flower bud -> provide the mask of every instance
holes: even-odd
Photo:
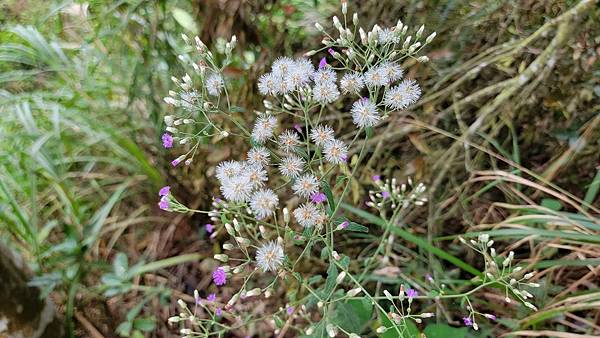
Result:
[[[223,245],[223,249],[226,250],[232,250],[234,249],[234,245],[233,245],[230,243],[226,243],[224,244]]]
[[[222,262],[228,262],[229,257],[227,256],[229,255],[221,254],[215,254],[214,256],[214,260],[215,259]]]
[[[344,279],[346,275],[346,273],[347,272],[343,271],[337,276],[336,281],[337,284],[341,283]]]

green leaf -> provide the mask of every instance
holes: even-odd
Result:
[[[327,271],[328,276],[327,277],[325,285],[325,294],[329,296],[334,289],[336,284],[336,279],[338,275],[338,270],[335,264],[330,264],[330,265]]]
[[[134,320],[133,324],[134,328],[145,332],[150,332],[154,330],[156,326],[156,324],[154,318],[148,317],[150,318],[139,318]]]
[[[191,32],[195,34],[198,32],[198,28],[194,19],[188,12],[180,8],[175,7],[172,11],[172,14],[174,18],[182,27]]]
[[[457,328],[449,326],[446,324],[430,324],[425,328],[424,332],[427,338],[445,338],[449,337],[456,338],[464,338],[469,330],[465,327]]]
[[[335,208],[335,201],[329,184],[327,181],[323,180],[322,182],[321,180],[321,185],[326,196],[328,201],[329,211],[329,216],[332,216]]]
[[[558,211],[562,209],[562,205],[560,201],[556,199],[547,198],[543,198],[541,202],[541,206],[545,207],[551,210]]]
[[[368,233],[369,231],[369,229],[367,227],[357,223],[353,222],[349,222],[349,224],[347,228],[345,229],[348,231],[361,232]]]
[[[369,301],[364,298],[360,300],[350,300],[344,303],[339,303],[336,307],[335,311],[333,315],[332,322],[346,331],[357,334],[361,333],[370,320],[373,312],[373,307]]]

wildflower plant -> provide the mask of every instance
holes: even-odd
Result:
[[[406,78],[403,61],[427,62],[428,58],[419,54],[434,38],[436,33],[424,37],[424,26],[415,30],[399,21],[394,27],[382,28],[376,25],[368,32],[360,27],[358,15],[348,15],[346,2],[342,2],[342,19],[332,18],[336,34],[330,34],[317,22],[316,27],[324,36],[322,48],[307,52],[301,57],[279,57],[273,63],[270,71],[258,78],[257,89],[264,98],[264,111],[257,113],[253,126],[247,126],[235,116],[223,70],[231,61],[231,53],[236,44],[235,36],[226,44],[222,55],[213,54],[200,39],[183,36],[184,43],[197,52],[179,58],[193,68],[192,74],[173,79],[176,88],[163,100],[176,109],[165,117],[166,130],[161,139],[165,148],[174,148],[181,154],[170,163],[190,165],[205,137],[238,137],[248,141],[247,155],[242,159],[227,159],[216,166],[215,174],[220,186],[221,198],[213,198],[213,210],[193,210],[178,202],[169,188],[161,189],[159,207],[169,212],[202,213],[209,215],[211,238],[225,238],[221,252],[213,256],[219,263],[212,275],[216,288],[230,283],[239,287],[233,296],[226,298],[217,292],[203,299],[196,290],[194,306],[179,301],[181,312],[168,320],[179,325],[183,337],[220,336],[230,330],[245,331],[252,322],[270,320],[276,335],[292,329],[300,335],[328,336],[345,335],[356,338],[366,327],[346,322],[342,312],[364,310],[373,330],[379,333],[391,330],[403,338],[411,326],[434,316],[433,312],[421,312],[419,302],[429,299],[459,298],[466,302],[464,324],[477,329],[477,320],[482,316],[492,320],[493,315],[478,313],[469,302],[469,296],[483,287],[503,287],[508,299],[514,298],[533,309],[527,289],[536,285],[527,282],[532,273],[516,277],[523,272],[512,266],[512,254],[503,259],[493,252],[492,241],[485,237],[465,244],[481,254],[486,264],[486,273],[476,281],[475,289],[459,294],[449,293],[430,278],[429,293],[422,295],[408,284],[394,293],[369,286],[368,275],[387,261],[394,238],[391,228],[403,226],[402,219],[409,211],[428,203],[424,183],[403,182],[374,176],[368,204],[386,223],[383,239],[359,268],[337,245],[343,232],[370,230],[344,216],[343,211],[352,182],[361,175],[361,165],[367,156],[367,143],[377,126],[394,114],[400,114],[420,98],[421,88],[415,79]],[[279,294],[281,290],[295,290],[282,296],[280,307],[267,317],[243,313],[240,304],[252,298]],[[354,127],[349,137],[343,137],[328,123],[327,112],[340,109]],[[302,274],[302,266],[317,259],[328,269],[326,278]],[[321,257],[312,257],[319,248]],[[313,63],[312,57],[319,59],[318,65]]]

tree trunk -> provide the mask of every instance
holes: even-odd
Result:
[[[0,338],[59,338],[64,336],[63,324],[56,318],[53,302],[48,299],[40,299],[40,289],[27,285],[30,274],[22,259],[0,243]]]

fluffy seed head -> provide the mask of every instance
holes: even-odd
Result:
[[[391,88],[385,93],[384,98],[384,104],[390,108],[395,109],[404,109],[418,100],[421,94],[421,90],[418,84],[413,79],[403,80],[400,84]]]
[[[261,116],[257,119],[253,128],[252,134],[252,138],[257,142],[262,144],[268,139],[273,136],[274,130],[277,124],[277,119],[272,116],[267,115],[265,116]]]
[[[326,104],[331,103],[338,99],[340,95],[340,93],[335,82],[326,82],[322,83],[319,83],[314,86],[312,90],[313,92],[313,99],[318,102],[322,104]]]
[[[344,75],[340,81],[340,87],[343,93],[346,94],[352,93],[353,94],[358,94],[364,87],[364,80],[362,75],[356,72],[351,72]]]
[[[267,96],[271,95],[272,96],[277,94],[280,88],[280,84],[283,80],[271,73],[267,73],[260,76],[258,82],[258,86],[259,92],[263,95]]]
[[[362,98],[357,101],[352,105],[351,112],[354,124],[360,127],[370,127],[374,126],[379,123],[380,117],[376,105],[368,99]]]
[[[207,79],[205,85],[208,93],[213,96],[219,96],[221,91],[224,86],[224,82],[222,76],[219,74],[211,74]]]
[[[216,168],[216,176],[221,183],[228,180],[240,175],[243,170],[245,166],[243,162],[237,161],[225,161],[220,163]]]
[[[257,251],[256,255],[256,259],[258,267],[264,272],[269,271],[275,271],[282,265],[284,258],[284,250],[280,245],[275,242],[268,242],[260,247]]]
[[[300,143],[299,137],[297,133],[291,130],[285,130],[279,137],[279,146],[285,153],[289,153],[293,151]]]
[[[258,191],[253,194],[250,200],[250,208],[253,212],[256,218],[260,220],[272,215],[279,202],[278,196],[270,189],[263,189]]]
[[[267,148],[260,146],[256,146],[251,149],[247,154],[247,162],[253,165],[267,166],[269,162],[270,154]]]
[[[252,191],[252,185],[249,180],[247,175],[241,175],[223,181],[220,188],[223,195],[227,200],[234,202],[244,202],[248,200]]]
[[[293,213],[298,223],[304,227],[311,227],[315,225],[317,217],[319,213],[318,209],[314,204],[310,203],[303,204],[295,209]]]
[[[242,174],[246,176],[249,183],[251,185],[252,189],[263,186],[268,179],[267,172],[262,166],[258,165],[250,165],[246,165],[243,173]]]
[[[290,155],[283,157],[279,166],[279,170],[282,175],[289,178],[295,178],[299,176],[302,171],[304,167],[305,161],[297,155],[290,154]]]
[[[347,158],[348,149],[344,142],[336,139],[334,139],[325,143],[324,148],[324,153],[326,161],[333,164],[340,164],[346,162]]]
[[[298,195],[304,198],[308,198],[317,192],[319,188],[319,183],[317,178],[312,174],[304,174],[297,179],[292,187],[293,191]]]
[[[334,138],[334,132],[332,128],[330,126],[326,125],[319,125],[312,129],[310,135],[310,136],[314,143],[319,146],[322,146],[329,141],[333,140]]]

